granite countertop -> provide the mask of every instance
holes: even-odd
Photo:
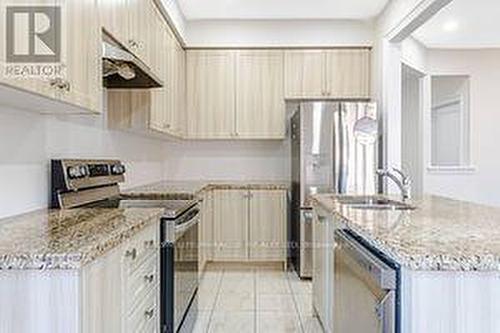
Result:
[[[15,269],[37,270],[52,269],[77,269],[90,262],[134,236],[147,225],[158,221],[164,210],[160,208],[79,208],[67,210],[41,210],[13,217],[0,219],[0,270]],[[123,191],[124,197],[147,196],[157,199],[188,200],[193,199],[203,191],[211,189],[254,189],[287,190],[289,185],[285,182],[267,181],[186,181],[184,182],[159,182]]]
[[[42,210],[0,220],[0,270],[13,269],[39,270],[54,269],[77,269],[90,262],[132,237],[149,224],[158,221],[164,209],[128,208],[115,208],[111,209],[99,208],[81,208],[68,210]]]
[[[166,181],[154,183],[122,191],[126,195],[139,196],[152,194],[165,196],[168,195],[179,197],[193,198],[205,191],[218,189],[221,190],[228,190],[232,189],[237,190],[288,190],[290,186],[289,182],[283,181],[263,181],[237,180],[233,181],[229,180],[207,180],[203,181]]]
[[[324,194],[312,196],[313,203],[337,216],[344,225],[366,240],[370,244],[403,266],[413,270],[450,271],[500,271],[500,208],[492,207],[435,196],[424,196],[411,202],[418,209],[410,211],[357,210],[341,204],[336,200],[336,196]]]

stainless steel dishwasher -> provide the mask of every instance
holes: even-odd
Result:
[[[343,230],[337,230],[335,234],[334,273],[334,332],[392,333],[397,332],[396,314],[397,270],[391,267],[357,240],[354,236]]]

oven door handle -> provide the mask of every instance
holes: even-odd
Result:
[[[181,236],[188,230],[199,223],[201,221],[200,220],[199,216],[197,216],[192,219],[182,224],[175,226],[175,238],[177,239]]]

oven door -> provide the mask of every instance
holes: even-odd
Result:
[[[200,220],[199,212],[199,208],[195,208],[186,213],[183,221],[165,221],[163,231],[166,240],[165,241],[162,248],[162,283],[164,287],[162,289],[162,333],[178,332],[181,326],[190,326],[196,318],[197,309],[193,309],[196,305],[191,306],[198,287],[198,228]]]
[[[395,297],[396,293],[396,272],[348,234],[339,229],[335,234],[336,244],[334,258],[335,264],[334,273],[335,277],[334,286],[334,332],[396,333],[395,317],[396,311]]]

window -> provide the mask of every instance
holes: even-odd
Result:
[[[469,82],[470,80],[468,76],[432,76],[432,99],[431,122],[431,167],[444,168],[454,168],[469,167],[470,163],[469,104]]]

